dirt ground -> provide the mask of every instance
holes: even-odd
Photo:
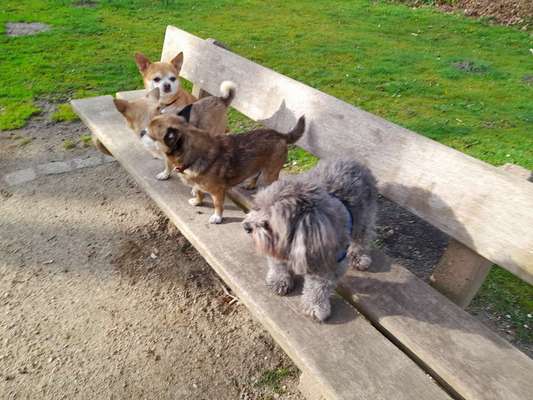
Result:
[[[92,399],[111,398],[207,399],[302,399],[297,389],[298,370],[258,323],[252,320],[247,310],[230,296],[223,285],[198,253],[156,208],[116,162],[104,164],[61,174],[44,176],[16,186],[7,186],[1,179],[5,174],[30,167],[40,170],[43,163],[97,155],[96,151],[79,143],[75,149],[64,150],[63,140],[77,141],[86,130],[79,122],[51,124],[47,113],[33,119],[26,128],[0,134],[0,399]],[[385,251],[401,260],[420,277],[426,280],[447,243],[446,236],[392,203],[382,200],[378,222],[379,239]],[[483,316],[483,321],[498,332],[498,324]],[[527,353],[529,348],[516,344]]]
[[[176,229],[157,210],[116,162],[64,174],[47,176],[16,186],[2,188],[0,205],[0,399],[61,399],[146,398],[169,399],[302,399],[297,389],[297,370],[260,325],[253,321],[245,308],[226,294],[221,283],[206,263]],[[1,174],[54,159],[64,160],[84,152],[91,156],[94,150],[82,147],[68,152],[61,147],[61,139],[76,139],[84,130],[80,123],[48,125],[33,120],[29,128],[17,131],[18,137],[36,137],[30,144],[13,146],[13,132],[0,132]],[[51,136],[45,141],[46,130]]]

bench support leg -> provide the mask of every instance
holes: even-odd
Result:
[[[439,263],[430,278],[431,285],[451,300],[463,308],[467,306],[473,298],[481,286],[490,270],[492,263],[459,242],[451,239],[448,246]]]
[[[299,390],[307,400],[325,400],[320,389],[320,387],[307,373],[301,373],[298,388]]]
[[[431,285],[461,307],[465,308],[471,301],[483,283],[492,265],[492,263],[462,244],[452,239],[449,244],[439,263],[430,278]],[[499,169],[525,179],[533,180],[533,173],[519,166],[511,164],[506,164]]]

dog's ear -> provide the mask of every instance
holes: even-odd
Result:
[[[192,104],[189,104],[180,110],[177,115],[183,117],[183,119],[186,121],[184,122],[189,122],[192,108]]]
[[[151,63],[149,59],[143,54],[139,52],[135,54],[136,65],[137,63],[138,68],[142,75],[147,70]]]
[[[126,112],[129,106],[129,102],[127,100],[119,99],[113,99],[113,102],[116,108],[121,114],[125,115]]]
[[[315,208],[302,216],[295,227],[294,235],[291,246],[291,258],[294,263],[294,270],[296,274],[316,273],[321,268],[334,268],[336,261],[337,235],[331,220],[325,215]]]
[[[181,52],[175,56],[171,61],[171,64],[177,69],[178,73],[179,73],[182,67],[183,61],[183,52]]]
[[[174,152],[181,147],[182,142],[182,138],[181,134],[178,129],[177,129],[173,127],[168,127],[164,137],[164,142],[167,147],[173,152]]]
[[[155,87],[155,88],[149,91],[146,95],[147,98],[155,101],[159,101],[160,97],[160,91],[158,87]]]

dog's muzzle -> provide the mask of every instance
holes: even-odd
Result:
[[[139,134],[141,138],[147,134],[147,130],[146,129],[142,129]]]
[[[163,85],[163,89],[165,93],[167,93],[171,91],[171,85],[167,83]]]

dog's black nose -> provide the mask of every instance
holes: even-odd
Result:
[[[171,85],[169,83],[165,83],[163,86],[163,90],[166,92],[169,92],[171,89]]]
[[[145,134],[146,136],[147,131],[146,129],[142,129],[140,132],[140,137],[142,138]]]
[[[244,229],[246,233],[250,234],[252,231],[253,230],[251,224],[247,222],[244,222],[243,225],[243,229]]]

